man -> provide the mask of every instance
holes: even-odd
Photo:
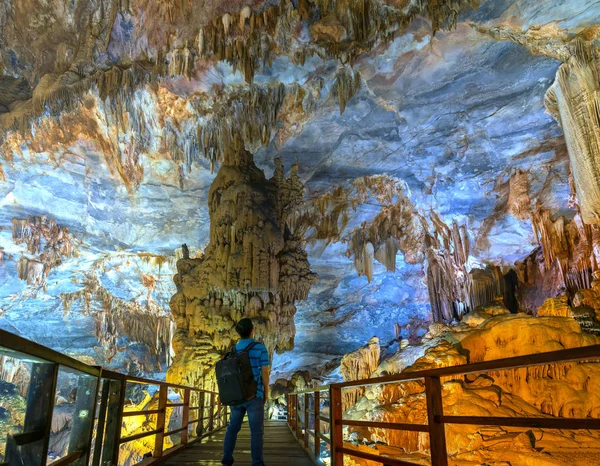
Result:
[[[249,423],[251,434],[251,444],[252,466],[264,466],[263,451],[264,419],[264,403],[268,399],[269,379],[269,369],[270,363],[267,349],[263,344],[258,343],[250,349],[248,354],[254,375],[257,382],[257,396],[241,405],[231,407],[230,421],[224,441],[224,455],[222,461],[222,465],[231,466],[234,462],[233,454],[238,434],[241,428],[244,417],[248,414]],[[251,319],[245,318],[238,322],[235,328],[241,339],[236,345],[236,351],[240,352],[246,349],[250,344],[255,343],[254,336],[254,327]]]

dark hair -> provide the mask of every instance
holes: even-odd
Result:
[[[235,328],[238,334],[239,334],[241,338],[245,339],[250,337],[254,327],[252,321],[248,318],[244,318],[238,322]]]

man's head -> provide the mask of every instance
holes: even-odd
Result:
[[[252,321],[248,318],[244,318],[238,322],[235,328],[237,332],[243,340],[244,339],[251,338],[254,333],[254,327]]]

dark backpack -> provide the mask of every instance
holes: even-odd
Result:
[[[250,361],[249,355],[249,351],[259,343],[253,342],[246,347],[243,351],[237,352],[235,347],[221,360],[216,363],[216,376],[221,404],[229,406],[236,406],[244,403],[257,396],[257,382],[254,375]]]

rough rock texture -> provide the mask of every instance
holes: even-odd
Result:
[[[305,299],[316,276],[310,271],[303,240],[290,226],[290,220],[304,194],[304,188],[294,168],[289,178],[284,178],[283,167],[278,163],[273,179],[266,180],[264,174],[254,163],[252,155],[241,147],[239,153],[227,155],[209,191],[210,241],[201,258],[196,259],[182,258],[177,263],[178,273],[174,279],[179,290],[170,303],[178,328],[175,345],[178,356],[169,370],[168,379],[187,383],[208,385],[204,378],[210,376],[214,363],[228,351],[239,337],[235,330],[235,324],[244,317],[254,318],[256,337],[262,339],[272,357],[275,350],[282,352],[293,348],[295,332],[294,320],[296,302]]]
[[[559,416],[580,418],[600,416],[600,399],[595,389],[600,372],[598,362],[554,364],[443,379],[444,414],[453,415],[529,417]],[[574,319],[555,317],[535,317],[523,315],[497,315],[497,309],[481,308],[479,313],[488,317],[477,326],[469,329],[458,326],[424,342],[421,356],[410,366],[386,364],[386,373],[409,372],[568,348],[600,343],[600,339],[585,333]],[[561,430],[523,430],[506,428],[448,425],[447,430],[448,450],[454,465],[511,460],[515,464],[594,464],[600,450],[600,436],[587,432],[583,435]],[[393,422],[426,423],[424,385],[421,380],[366,388],[363,396],[346,413],[349,418]],[[379,442],[371,446],[384,454],[420,463],[429,447],[428,435],[394,430],[349,428],[347,433],[355,442],[364,443]],[[389,361],[401,361],[403,352],[415,352],[410,346],[397,352]]]

